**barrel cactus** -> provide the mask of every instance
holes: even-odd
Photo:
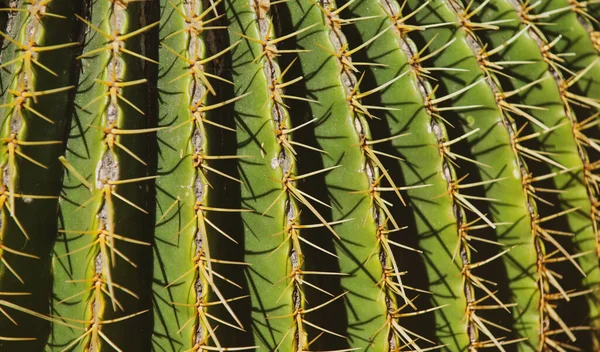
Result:
[[[0,218],[0,351],[375,351],[600,351],[600,2],[567,0],[129,0],[4,0],[0,2],[0,111],[2,140]]]

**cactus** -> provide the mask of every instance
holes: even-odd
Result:
[[[600,150],[600,5],[597,1],[537,0],[279,0],[106,0],[71,2],[64,0],[0,1],[0,114],[2,121],[0,224],[0,350],[49,351],[467,351],[591,351],[600,349],[600,223],[598,173]]]

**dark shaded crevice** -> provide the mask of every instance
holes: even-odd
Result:
[[[64,122],[61,141],[63,141],[59,155],[64,155],[67,149],[67,142],[71,135],[74,126],[79,125],[76,111],[76,107],[74,102],[78,89],[74,89],[69,91],[67,110],[65,114],[66,121]],[[79,88],[78,84],[80,80],[82,71],[82,61],[76,59],[84,51],[84,45],[80,45],[72,48],[69,56],[71,61],[69,84]],[[73,23],[73,34],[69,41],[73,41],[81,43],[85,43],[86,33],[86,26],[80,21],[76,21],[71,13],[70,19]],[[85,0],[82,0],[73,2],[70,9],[84,18],[89,18],[89,14],[91,9],[91,1]],[[54,284],[54,278],[52,273],[49,285],[49,314],[58,314],[55,305],[60,299],[53,290]],[[65,234],[54,233],[54,239],[53,246],[62,246],[69,247],[69,241]],[[63,187],[65,172],[61,165],[59,167],[58,186],[59,192],[56,194],[62,197],[64,194]],[[59,204],[57,207],[57,229],[64,229],[64,215]],[[57,339],[53,334],[53,329],[51,328],[47,341],[43,341],[52,347]],[[71,259],[66,258],[69,266],[65,271],[71,273],[73,272]],[[61,265],[64,261],[56,261],[55,265]],[[52,261],[54,253],[50,253]]]
[[[5,11],[6,12],[0,12],[0,30],[5,33],[6,33],[6,28],[8,24],[9,12]],[[7,0],[4,0],[0,1],[0,9],[9,8],[9,5]],[[0,48],[3,48],[4,44],[4,37],[0,38]],[[1,92],[5,91],[2,89],[0,89],[0,93]]]
[[[49,314],[52,290],[52,253],[58,221],[56,199],[27,202],[17,198],[15,206],[17,215],[31,239],[27,242],[13,219],[7,215],[3,217],[2,226],[6,226],[5,233],[13,235],[3,237],[3,244],[10,248],[41,257],[37,259],[14,256],[3,251],[2,255],[24,280],[23,285],[2,265],[0,292],[30,292],[27,296],[8,297],[7,301],[43,314]],[[74,91],[50,96],[43,96],[30,106],[47,114],[55,123],[50,125],[43,121],[39,124],[36,116],[27,116],[28,129],[19,133],[18,139],[31,141],[60,140],[64,145],[20,147],[22,152],[48,167],[46,171],[24,160],[16,159],[18,176],[14,192],[28,194],[58,196],[61,188],[62,168],[57,158],[61,155],[66,139],[64,131],[69,127]],[[51,328],[49,323],[33,316],[10,310],[9,314],[18,322],[18,326],[9,321],[5,316],[0,317],[0,335],[12,337],[37,337],[35,342],[4,341],[0,342],[0,350],[13,351],[23,346],[29,351],[42,351],[49,337]],[[84,2],[72,3],[58,0],[47,4],[47,12],[67,15],[68,19],[56,19],[48,16],[42,17],[38,26],[45,28],[44,34],[35,41],[39,46],[60,44],[77,40],[81,30],[80,24],[75,20],[73,13],[80,13]],[[56,51],[49,51],[37,55],[37,60],[48,66],[61,68],[57,78],[34,66],[32,70],[36,78],[35,89],[41,91],[75,84],[78,79],[76,57],[80,51],[80,47],[72,47]],[[14,39],[25,17],[24,12],[0,12],[1,30]],[[0,94],[3,98],[11,96],[4,90],[9,88],[16,71],[15,64],[3,68],[2,76],[7,78]],[[15,50],[15,56],[20,54],[10,42],[4,40],[2,53]],[[0,109],[4,124],[10,120],[9,107]],[[26,7],[28,3],[22,2],[12,6]],[[5,8],[9,6],[8,2],[1,2],[0,7]],[[61,28],[52,32],[51,28]]]
[[[153,256],[159,253],[153,248],[144,248],[144,256],[140,257],[138,267],[141,271],[143,291],[139,293],[140,299],[140,307],[151,310],[140,317],[139,321],[140,332],[143,336],[139,351],[149,351],[153,349],[152,339],[156,317],[153,312],[155,298],[153,293],[154,263]],[[160,94],[158,88],[159,70],[158,65],[148,63],[143,66],[143,75],[147,80],[148,97],[146,115],[148,123],[147,128],[153,128],[158,126],[160,121],[159,108]],[[148,221],[144,223],[146,240],[155,248],[155,225],[157,217],[156,210],[156,205],[157,188],[153,179],[147,182],[148,197],[145,202],[145,209],[149,211]],[[147,176],[158,175],[159,147],[156,132],[147,134],[147,142],[146,161],[148,165]],[[155,27],[144,33],[145,56],[159,62],[159,27]],[[146,25],[160,20],[161,9],[159,1],[150,1],[142,3],[145,18],[142,24]]]

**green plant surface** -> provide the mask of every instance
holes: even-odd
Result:
[[[224,101],[219,97],[218,76],[212,74],[210,64],[229,52],[237,43],[215,52],[205,44],[211,38],[211,32],[223,28],[213,23],[223,16],[213,15],[217,10],[216,5],[204,8],[200,2],[175,4],[165,1],[162,7],[164,24],[161,28],[163,55],[171,56],[175,61],[167,61],[159,73],[161,96],[158,114],[169,127],[159,131],[158,138],[163,143],[158,164],[159,174],[165,174],[156,182],[159,190],[157,212],[160,216],[161,223],[155,234],[158,253],[155,257],[155,272],[158,276],[155,302],[163,307],[157,310],[157,317],[161,322],[157,335],[165,337],[156,342],[164,349],[177,350],[178,346],[188,349],[201,349],[208,345],[220,348],[251,349],[255,347],[228,346],[235,340],[230,337],[231,331],[221,332],[232,327],[244,331],[239,317],[232,307],[234,302],[247,298],[238,291],[236,297],[227,297],[219,287],[220,280],[238,289],[242,287],[218,267],[219,263],[237,266],[245,263],[219,259],[219,255],[227,252],[214,253],[213,249],[219,250],[227,240],[239,245],[239,236],[227,232],[217,221],[216,213],[229,214],[243,211],[218,204],[219,189],[226,187],[224,180],[242,182],[215,166],[214,160],[244,159],[244,156],[212,154],[219,142],[219,133],[223,132],[232,137],[235,130],[215,120],[223,109],[244,95]],[[220,317],[214,306],[220,306],[226,315]],[[227,336],[225,347],[218,335]],[[217,335],[217,329],[222,323],[221,331]],[[208,98],[214,96],[214,102]]]
[[[574,92],[595,100],[595,104],[588,101],[581,102],[596,109],[600,109],[600,104],[596,102],[600,99],[600,64],[598,60],[598,51],[594,44],[592,35],[593,31],[592,23],[583,13],[587,14],[587,10],[579,7],[567,0],[545,0],[526,13],[537,16],[541,19],[531,21],[546,43],[551,43],[560,37],[555,44],[551,45],[550,51],[561,56],[557,63],[567,70],[564,75],[568,78],[573,74],[585,69],[592,65],[583,77],[576,82],[578,89]],[[538,22],[547,22],[553,24],[548,26],[537,25]],[[567,53],[565,56],[560,53]],[[577,98],[573,97],[576,103]]]
[[[64,164],[68,170],[60,202],[60,230],[56,245],[53,267],[54,280],[52,310],[54,319],[60,319],[64,324],[54,324],[49,344],[50,348],[58,351],[71,348],[107,348],[117,346],[122,350],[148,350],[149,320],[141,318],[149,310],[150,282],[148,266],[151,253],[147,211],[150,201],[147,183],[155,177],[147,175],[146,137],[148,122],[144,114],[147,102],[145,81],[142,77],[140,58],[136,56],[141,50],[140,35],[154,24],[144,27],[139,22],[141,8],[139,4],[129,4],[125,10],[119,3],[99,1],[94,3],[89,20],[80,18],[89,28],[82,56],[82,72],[80,76],[80,85],[75,98],[76,109],[72,121]],[[136,334],[123,333],[136,330]]]
[[[239,165],[240,178],[244,183],[241,187],[241,207],[254,210],[241,214],[245,247],[245,262],[249,264],[246,270],[246,283],[252,306],[251,326],[245,326],[254,336],[254,344],[263,348],[272,350],[279,346],[282,351],[289,351],[293,348],[294,335],[287,332],[294,327],[294,319],[290,314],[295,310],[291,294],[285,294],[286,288],[285,278],[290,274],[289,244],[284,244],[280,250],[274,250],[282,244],[283,235],[273,236],[282,233],[286,225],[286,197],[282,196],[283,184],[277,181],[283,179],[285,173],[277,164],[281,149],[274,131],[277,127],[272,117],[273,102],[270,98],[269,79],[264,68],[266,59],[263,54],[263,45],[259,42],[274,33],[268,26],[262,31],[258,28],[257,11],[251,2],[242,0],[236,0],[225,3],[230,38],[230,42],[242,41],[232,52],[232,75],[235,82],[234,92],[235,96],[250,94],[249,99],[239,99],[233,106],[233,118],[236,124],[237,154],[253,156],[250,161],[242,161]],[[269,317],[286,316],[275,320]]]
[[[157,137],[160,141],[157,175],[162,176],[156,180],[157,194],[157,220],[153,244],[154,258],[154,336],[154,348],[169,351],[186,350],[192,347],[196,341],[195,330],[199,322],[195,315],[197,307],[182,304],[195,304],[197,299],[194,284],[197,278],[193,259],[195,255],[194,241],[198,231],[194,208],[196,201],[194,190],[196,175],[193,158],[194,148],[191,138],[197,127],[189,108],[192,104],[192,94],[198,82],[193,74],[183,75],[190,70],[189,66],[178,54],[190,60],[188,49],[194,42],[190,32],[184,31],[188,27],[184,16],[196,16],[201,9],[185,6],[181,3],[174,3],[174,9],[168,1],[161,1],[160,12],[161,21],[159,36],[163,44],[159,52],[160,61],[158,86],[159,92],[159,124],[168,128],[157,132]],[[196,42],[201,42],[201,36]],[[189,274],[180,278],[185,273]]]
[[[293,107],[304,120],[316,119],[314,130],[310,139],[327,154],[305,165],[300,161],[297,166],[303,170],[337,167],[323,178],[302,184],[307,193],[327,186],[328,203],[332,206],[327,211],[334,222],[347,221],[336,226],[335,231],[341,240],[335,240],[327,230],[306,232],[307,239],[335,252],[338,257],[337,263],[332,263],[332,256],[306,246],[307,256],[316,260],[306,262],[307,270],[338,271],[347,275],[336,281],[323,277],[308,277],[311,284],[327,291],[329,296],[313,290],[307,292],[309,309],[320,308],[308,315],[307,321],[320,321],[322,327],[337,334],[348,336],[346,340],[332,334],[317,339],[314,344],[314,350],[355,348],[378,349],[387,345],[385,302],[378,284],[384,277],[379,259],[378,223],[374,217],[376,211],[380,222],[386,216],[376,208],[378,192],[370,188],[378,186],[378,166],[373,164],[362,150],[369,147],[365,142],[371,139],[365,119],[351,102],[353,97],[360,104],[360,91],[355,89],[356,78],[349,68],[343,64],[339,55],[346,40],[339,27],[340,17],[334,4],[316,3],[305,6],[291,2],[286,4],[287,15],[282,15],[281,21],[290,22],[289,27],[304,28],[317,24],[301,36],[297,36],[296,46],[307,51],[297,53],[304,79],[298,91],[306,90],[304,94],[320,103]],[[330,299],[346,292],[342,303]],[[340,319],[323,319],[334,314]],[[317,221],[313,215],[308,222]],[[381,222],[381,230],[388,225]],[[333,238],[333,242],[323,237]],[[349,54],[344,60],[350,60]]]
[[[132,1],[0,0],[0,129],[2,180],[0,187],[0,351],[195,352],[206,351],[340,352],[353,351],[590,351],[598,349],[599,303],[598,218],[599,110],[597,1],[443,0],[299,0],[180,0]]]
[[[0,187],[2,194],[1,205],[0,259],[3,263],[0,269],[0,290],[7,300],[24,308],[47,314],[51,282],[50,256],[57,220],[57,200],[60,189],[61,168],[57,158],[63,151],[62,141],[70,107],[69,99],[72,95],[72,67],[78,44],[74,34],[77,26],[73,18],[65,18],[65,1],[57,0],[45,6],[34,0],[30,3],[14,4],[15,8],[2,8],[4,21],[1,31],[3,48],[0,59],[2,63],[0,113],[2,120],[1,145],[1,165],[3,177]],[[42,348],[49,331],[48,322],[6,309],[6,313],[11,317],[0,322],[0,336],[17,340],[0,342],[0,348],[15,349],[20,344],[33,350]],[[32,50],[36,53],[33,57],[28,55],[27,50]],[[37,13],[40,6],[45,8],[45,13]],[[22,343],[20,338],[30,338]],[[20,326],[28,326],[24,331]]]
[[[600,24],[598,20],[600,17],[600,3],[592,1],[583,2],[587,15],[583,15],[586,16],[593,27],[596,30],[590,33],[596,49],[598,51],[600,51],[600,35],[598,31],[600,28]]]
[[[530,107],[526,115],[552,129],[549,133],[531,123],[531,129],[523,131],[522,136],[532,133],[540,133],[535,144],[525,139],[520,143],[524,146],[537,144],[541,150],[561,150],[559,154],[549,156],[554,165],[552,170],[544,170],[540,161],[528,160],[533,176],[550,172],[558,172],[565,168],[573,169],[570,173],[553,177],[547,185],[531,183],[529,192],[538,197],[537,203],[541,203],[540,218],[562,210],[555,207],[548,208],[543,202],[554,202],[552,194],[544,191],[544,186],[549,189],[564,190],[559,197],[564,205],[563,210],[573,207],[580,207],[581,213],[566,214],[563,219],[567,220],[571,229],[585,229],[576,233],[576,239],[593,237],[593,229],[589,216],[586,220],[585,213],[590,214],[590,200],[586,195],[582,162],[577,152],[586,154],[579,149],[572,132],[570,117],[575,118],[574,112],[563,104],[558,82],[554,80],[549,67],[544,61],[540,50],[530,50],[539,46],[534,31],[519,24],[519,16],[510,3],[496,0],[495,8],[483,10],[474,17],[480,22],[499,21],[508,21],[497,31],[487,31],[481,36],[490,48],[506,47],[489,58],[490,62],[525,62],[507,67],[503,72],[513,79],[503,81],[508,89],[516,89],[537,82],[533,87],[520,92],[519,97],[523,105]],[[521,347],[535,350],[548,344],[547,339],[555,339],[555,336],[546,336],[546,328],[541,336],[536,330],[522,335],[530,338]],[[553,247],[552,241],[558,240],[554,234],[537,232],[539,237]],[[552,317],[546,309],[541,311],[541,319],[537,324],[547,326]],[[520,129],[526,122],[523,113],[505,112],[512,114]],[[549,260],[544,266],[544,270],[557,270],[558,265]],[[540,224],[541,228],[553,230],[557,230],[557,224]],[[543,297],[541,305],[556,304]],[[522,300],[522,296],[514,296],[521,306],[527,302]],[[565,253],[559,252],[553,256],[565,257]],[[551,291],[552,287],[546,283],[545,290]],[[543,275],[539,280],[549,281]],[[578,182],[571,182],[575,176]],[[559,304],[571,304],[566,301]],[[510,45],[503,44],[510,41]]]
[[[559,86],[562,102],[569,113],[569,117],[576,140],[580,159],[578,166],[586,170],[578,174],[580,188],[579,192],[566,192],[558,198],[562,207],[579,206],[578,214],[572,214],[568,219],[571,229],[576,235],[571,243],[579,253],[592,253],[598,249],[597,190],[597,182],[594,174],[599,151],[594,141],[598,131],[594,121],[597,111],[600,106],[597,102],[600,97],[600,68],[597,51],[590,35],[592,27],[584,15],[587,11],[565,1],[546,1],[531,9],[531,14],[536,14],[553,25],[547,26],[537,26],[534,20],[532,24],[548,47],[548,52],[553,53],[545,59],[555,71],[555,78]],[[592,255],[582,255],[578,260],[579,268],[587,275],[582,280],[583,287],[593,291],[583,296],[587,301],[588,314],[591,324],[596,327],[599,314],[598,307],[600,299],[600,273],[598,269],[598,259]],[[587,342],[598,348],[600,341],[597,333],[591,334],[592,342],[588,341],[588,333],[584,335]],[[561,190],[567,184],[572,184],[571,178],[563,177]],[[571,316],[572,324],[580,324],[580,318]],[[587,186],[587,203],[583,191],[581,186]],[[554,145],[562,145],[563,141],[556,138]],[[572,300],[578,303],[572,304],[582,304],[581,298]],[[570,30],[560,31],[562,27]]]
[[[451,139],[463,135],[467,136],[466,143],[454,144],[454,153],[470,159],[457,161],[461,172],[452,184],[464,193],[452,196],[466,214],[458,234],[461,239],[461,255],[464,268],[469,268],[465,275],[465,288],[470,308],[466,314],[471,348],[487,346],[504,350],[504,346],[514,342],[499,326],[510,329],[510,307],[504,268],[498,261],[512,261],[509,256],[527,258],[526,269],[536,263],[531,256],[533,245],[530,240],[532,226],[529,218],[526,195],[522,185],[522,164],[512,146],[511,138],[516,129],[510,120],[505,119],[496,103],[493,82],[481,80],[486,77],[480,67],[472,41],[469,27],[455,25],[460,19],[456,9],[440,1],[433,1],[416,14],[410,24],[421,26],[440,26],[433,30],[427,30],[408,35],[428,45],[425,54],[434,53],[427,66],[451,69],[431,72],[441,86],[437,96],[449,96],[450,108],[440,115],[451,125],[449,132]],[[535,291],[535,282],[526,277],[520,267],[519,278],[524,279],[517,284],[514,280],[510,282],[528,291],[522,294],[530,298]],[[519,249],[508,246],[501,238],[510,238],[519,245]],[[421,4],[408,1],[407,12],[415,11]],[[533,317],[525,316],[527,324],[537,320]],[[488,307],[488,312],[477,310],[479,305]],[[490,314],[489,309],[498,311]],[[489,246],[495,243],[501,246]]]
[[[411,322],[410,318],[403,320],[402,313],[411,313],[410,306],[399,312],[400,319],[397,325],[388,326],[393,332],[399,346],[409,344],[415,348],[433,347],[441,343],[457,346],[468,345],[464,315],[467,301],[463,298],[460,266],[452,264],[451,258],[458,236],[457,221],[453,214],[451,197],[447,194],[448,182],[443,178],[444,166],[449,167],[444,161],[438,147],[440,142],[437,138],[448,140],[442,121],[432,119],[424,105],[425,97],[422,92],[432,88],[424,83],[412,69],[405,51],[415,50],[414,43],[408,41],[393,30],[388,30],[359,53],[365,53],[356,60],[380,65],[371,67],[366,72],[372,76],[372,86],[363,83],[365,91],[376,88],[403,74],[402,78],[364,103],[391,109],[382,111],[372,110],[375,115],[381,116],[384,120],[372,119],[368,122],[377,140],[405,134],[402,138],[391,139],[386,145],[379,144],[375,147],[382,152],[392,151],[393,155],[405,159],[400,161],[387,157],[380,158],[394,179],[402,177],[406,186],[415,186],[415,189],[409,189],[407,198],[411,213],[409,227],[401,232],[389,233],[389,238],[397,243],[418,243],[416,249],[423,249],[424,253],[409,256],[407,250],[395,251],[402,269],[408,269],[408,283],[417,289],[432,291],[431,295],[408,291],[408,298],[414,300],[419,295],[424,297],[413,302],[419,312],[423,312],[425,308],[445,307],[436,311],[437,336],[432,336],[430,331],[424,337],[434,341],[413,341],[415,334],[422,334],[425,330],[418,327],[407,336],[414,336],[407,340],[403,321]],[[353,25],[360,34],[353,36],[356,42],[366,41],[394,25],[389,19],[379,20],[390,14],[393,18],[392,9],[375,1],[365,1],[348,6],[349,18],[375,18],[357,22]],[[422,261],[427,267],[426,273],[430,286],[421,286],[423,278],[416,279],[417,271],[411,260]],[[393,207],[392,212],[398,222],[406,220],[407,208]],[[448,262],[433,258],[434,253],[448,252]],[[392,201],[395,196],[389,192],[388,200]],[[398,297],[399,305],[403,305],[402,297]],[[407,241],[408,235],[417,237]]]
[[[504,92],[522,89],[516,95],[525,107],[515,109],[514,98],[502,99],[504,113],[507,119],[511,120],[519,130],[527,124],[532,127],[514,136],[514,143],[536,151],[541,146],[551,146],[553,141],[561,140],[563,145],[575,148],[573,137],[567,124],[568,120],[562,105],[558,88],[541,56],[537,43],[533,37],[534,33],[519,23],[519,16],[509,1],[495,1],[494,6],[484,7],[472,16],[473,23],[501,23],[501,27],[480,31],[479,37],[487,47],[482,57],[487,63],[486,68]],[[539,310],[540,304],[547,304],[547,300],[537,292],[536,282],[541,279],[535,261],[530,254],[535,252],[535,242],[530,239],[531,233],[520,237],[503,236],[502,243],[520,246],[506,255],[510,259],[506,262],[512,294],[511,300],[517,304],[515,311],[515,326],[518,330],[518,336],[527,339],[518,345],[520,350],[537,350],[542,342],[539,332],[543,323],[548,317],[548,313]],[[526,202],[534,206],[540,200],[546,199],[548,194],[538,182],[527,181],[522,184],[530,194]],[[540,176],[540,163],[522,154],[521,159],[526,165],[531,165],[532,177]],[[483,2],[476,1],[470,6],[474,13]],[[553,129],[547,133],[541,126]],[[575,191],[581,191],[580,184]],[[573,163],[572,156],[567,162]],[[495,71],[499,66],[501,71]],[[533,133],[540,133],[539,137]],[[527,140],[538,141],[533,143]],[[564,160],[555,160],[559,163]],[[552,189],[557,186],[552,184]]]

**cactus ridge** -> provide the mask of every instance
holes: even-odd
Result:
[[[600,348],[600,248],[598,194],[600,83],[600,2],[564,0],[297,0],[165,0],[149,1],[109,0],[18,0],[0,3],[0,104],[1,128],[0,235],[0,350],[97,351],[430,351],[591,351]]]
[[[211,255],[207,229],[212,228],[230,241],[237,242],[208,218],[210,212],[231,212],[246,211],[242,209],[227,209],[217,208],[210,205],[210,184],[207,177],[209,172],[240,182],[235,178],[211,166],[208,161],[216,159],[243,158],[243,156],[209,155],[207,134],[205,124],[210,124],[231,132],[230,128],[211,121],[205,114],[210,111],[233,103],[236,99],[210,104],[207,99],[208,94],[217,94],[209,79],[219,79],[205,70],[203,66],[231,50],[235,44],[208,58],[201,32],[221,28],[210,24],[220,17],[212,17],[215,4],[205,9],[197,2],[177,5],[170,1],[165,4],[172,9],[178,20],[174,28],[165,25],[162,47],[175,56],[174,60],[181,64],[176,67],[185,73],[175,72],[175,78],[168,76],[162,78],[169,84],[180,81],[181,89],[178,93],[188,97],[189,104],[182,103],[185,113],[173,122],[173,126],[165,130],[165,139],[174,130],[184,130],[187,134],[181,152],[186,151],[186,167],[179,168],[181,174],[187,176],[187,189],[179,190],[175,189],[165,204],[158,203],[158,212],[162,214],[157,222],[157,227],[173,221],[172,212],[177,206],[186,208],[189,218],[175,234],[166,232],[161,237],[164,241],[177,243],[179,237],[190,245],[196,245],[192,254],[188,251],[181,252],[188,257],[182,274],[177,275],[165,284],[166,289],[183,282],[193,293],[193,299],[188,298],[182,302],[174,301],[169,304],[175,307],[194,307],[191,316],[183,321],[179,333],[189,325],[196,332],[193,338],[193,350],[200,350],[211,338],[217,348],[221,348],[221,344],[215,333],[215,322],[241,329],[241,323],[228,303],[245,297],[241,296],[226,299],[216,285],[216,279],[224,277],[212,268],[215,261],[235,265],[244,265],[244,263],[219,260]],[[225,306],[234,324],[220,319],[209,312],[208,308],[215,304]],[[174,41],[182,36],[186,39],[178,44],[183,49],[182,53],[166,44],[169,40]],[[159,164],[159,170],[170,166],[163,158]],[[181,281],[193,273],[194,282]],[[211,291],[218,297],[214,302],[208,298]],[[173,293],[169,292],[163,299],[168,301],[172,299]],[[173,154],[177,155],[179,151],[175,150]],[[172,228],[166,227],[165,232]]]
[[[136,233],[121,226],[121,215],[139,217],[148,213],[138,199],[146,192],[136,195],[129,188],[156,178],[139,173],[137,165],[125,170],[120,167],[123,162],[146,165],[143,154],[129,145],[141,136],[155,132],[156,128],[138,128],[146,124],[132,121],[145,115],[142,103],[135,93],[142,91],[147,79],[134,76],[139,75],[133,67],[140,60],[156,63],[139,52],[134,43],[140,35],[159,23],[138,27],[134,20],[139,13],[133,6],[127,9],[116,3],[94,5],[90,20],[77,16],[89,29],[87,33],[95,39],[91,40],[78,58],[94,61],[95,67],[86,72],[86,66],[80,77],[90,86],[80,104],[78,113],[79,123],[87,125],[80,139],[73,139],[67,149],[76,150],[88,143],[95,146],[87,156],[76,152],[61,159],[73,172],[69,175],[80,185],[66,190],[64,198],[71,200],[71,204],[62,203],[62,214],[82,214],[71,221],[65,216],[60,232],[65,237],[56,245],[57,259],[67,262],[59,267],[66,269],[75,262],[84,267],[59,276],[68,276],[68,280],[54,280],[55,289],[66,294],[56,297],[55,308],[61,311],[62,306],[70,306],[57,316],[68,322],[73,339],[62,341],[66,334],[57,332],[53,336],[60,336],[55,343],[67,350],[80,345],[94,350],[106,345],[118,349],[120,344],[110,336],[110,325],[123,323],[146,313],[148,309],[130,311],[126,306],[130,299],[139,300],[137,289],[124,281],[122,275],[136,275],[138,246],[149,247],[150,243],[143,238],[143,230]],[[77,305],[81,306],[81,311],[69,312]],[[90,176],[83,174],[83,170],[94,170]]]
[[[400,325],[399,320],[403,308],[407,306],[415,307],[405,291],[413,289],[405,286],[402,280],[403,272],[399,269],[392,246],[406,247],[389,240],[390,234],[403,230],[390,210],[390,203],[384,200],[383,193],[388,192],[393,194],[401,204],[406,204],[400,191],[422,186],[398,187],[383,165],[381,157],[396,159],[398,157],[376,150],[379,144],[406,137],[403,133],[380,139],[371,138],[368,120],[377,118],[375,114],[380,111],[389,111],[394,109],[379,105],[368,105],[363,102],[370,96],[386,89],[405,76],[408,72],[401,73],[393,78],[362,93],[359,87],[365,75],[356,78],[357,67],[372,67],[372,63],[352,60],[355,53],[365,50],[391,28],[386,28],[368,40],[353,48],[343,32],[343,26],[371,20],[373,16],[358,16],[346,20],[340,16],[354,5],[350,1],[337,8],[333,2],[318,4],[325,17],[332,34],[334,51],[328,53],[336,57],[341,75],[341,80],[344,84],[353,124],[359,137],[359,145],[364,160],[361,168],[368,176],[369,190],[357,192],[367,194],[374,214],[375,228],[374,235],[376,243],[368,258],[378,257],[380,267],[375,266],[376,271],[370,274],[374,277],[381,276],[377,284],[380,288],[380,299],[385,299],[386,311],[384,323],[368,338],[372,341],[386,341],[391,350],[400,345],[413,346],[419,348],[413,340],[414,333]],[[404,302],[404,306],[400,306],[398,301]]]
[[[2,303],[3,307],[40,316],[48,311],[41,298],[46,296],[48,281],[34,276],[32,272],[46,272],[50,257],[48,252],[55,230],[31,225],[29,219],[38,213],[55,210],[59,192],[56,187],[57,159],[61,152],[62,136],[65,120],[60,114],[65,114],[68,97],[74,87],[70,84],[68,72],[71,66],[69,61],[57,62],[57,55],[68,53],[80,43],[73,41],[70,29],[72,22],[62,15],[64,8],[48,6],[48,1],[33,1],[14,8],[3,8],[2,12],[8,12],[5,25],[0,31],[6,49],[2,51],[2,100],[0,107],[3,120],[2,131],[2,198],[1,202],[2,224],[0,243],[2,294],[7,300]],[[1,309],[3,316],[13,324],[28,324],[34,329],[46,329],[41,321],[30,321],[25,318],[14,317],[10,310]],[[10,341],[34,341],[36,337],[23,337],[9,327],[1,335]],[[18,268],[26,264],[32,271],[26,272]],[[24,306],[24,302],[32,298],[38,302]],[[52,28],[63,30],[61,34],[53,33]],[[31,182],[37,183],[40,187],[30,187]],[[46,225],[53,227],[56,223],[51,221]],[[38,202],[32,207],[22,205]],[[46,169],[46,174],[38,172]],[[56,111],[60,116],[53,116]]]
[[[482,75],[486,78],[485,82],[490,86],[492,95],[495,99],[492,105],[498,113],[499,122],[506,130],[502,138],[509,138],[505,145],[512,146],[510,151],[513,156],[514,166],[504,175],[520,175],[522,180],[526,179],[528,170],[527,164],[523,160],[524,156],[520,152],[520,146],[515,141],[519,133],[511,117],[507,115],[507,111],[512,111],[516,114],[523,116],[535,124],[542,124],[525,112],[526,106],[515,107],[506,100],[512,96],[519,93],[520,89],[513,91],[507,91],[503,89],[495,75],[497,71],[490,68],[492,63],[487,59],[498,49],[494,48],[488,51],[486,47],[479,42],[473,32],[493,29],[503,22],[502,20],[481,22],[475,22],[471,20],[485,7],[486,3],[476,5],[472,2],[467,3],[464,8],[456,2],[450,2],[449,10],[455,13],[466,36],[468,46],[472,51],[472,55],[477,61]],[[506,337],[495,338],[491,329],[497,328],[502,329],[501,325],[485,319],[481,320],[475,315],[474,326],[490,339],[489,341],[471,342],[471,346],[484,346],[492,343],[500,350],[504,350],[507,345],[527,340],[527,338],[506,339]],[[526,192],[518,192],[521,185],[513,183],[510,187],[512,188],[512,194],[521,194],[520,201],[524,203],[518,205],[520,209],[518,216],[524,218],[530,217],[533,224],[536,216],[535,205],[533,201],[522,196]],[[508,311],[508,307],[515,307],[516,303],[506,304],[496,298],[494,304],[483,306],[493,309],[503,309]],[[497,202],[506,202],[510,204],[510,200],[503,197],[491,189],[485,194],[490,194],[490,200],[493,195]],[[515,247],[510,247],[481,263],[486,263],[493,259],[500,258]],[[510,218],[510,213],[505,211],[496,216],[503,220],[516,220]],[[488,182],[494,183],[502,181],[504,187],[509,188],[506,176]],[[486,283],[477,277],[476,286],[481,288]],[[489,296],[480,298],[484,300],[490,297],[492,286],[489,286],[486,293]],[[524,205],[532,210],[527,215]],[[537,150],[530,150],[531,154],[538,155]],[[504,44],[510,45],[510,40]],[[502,247],[505,244],[499,243]],[[526,297],[525,293],[521,294]]]
[[[487,240],[471,233],[482,228],[478,222],[484,222],[493,227],[505,224],[501,222],[494,223],[481,211],[472,203],[482,200],[494,201],[493,198],[469,195],[469,189],[480,186],[494,187],[498,182],[503,181],[503,177],[490,178],[468,183],[463,181],[467,180],[468,174],[460,177],[447,175],[448,189],[447,193],[453,201],[457,222],[457,233],[459,237],[452,258],[461,258],[461,262],[466,302],[466,315],[465,319],[468,323],[465,331],[470,341],[471,349],[486,346],[495,346],[504,349],[487,326],[490,322],[479,317],[478,311],[483,307],[489,309],[507,309],[507,305],[500,300],[486,285],[489,281],[482,278],[475,273],[478,267],[486,265],[504,254],[509,250],[502,251],[473,263],[471,251],[475,243]],[[485,156],[481,158],[474,153],[472,158],[457,152],[448,151],[447,146],[460,144],[464,140],[476,135],[481,130],[487,131],[484,124],[480,127],[471,125],[466,128],[464,133],[453,138],[440,141],[440,152],[445,157],[446,163],[454,168],[454,175],[460,170],[459,161],[470,163],[479,167],[487,167]],[[453,122],[440,118],[440,111],[456,111],[456,112],[477,110],[484,105],[464,105],[458,104],[449,108],[436,106],[444,101],[464,98],[468,99],[472,94],[473,88],[483,82],[479,79],[474,82],[440,98],[428,97],[425,102],[425,106],[433,117],[441,124],[446,123],[454,130]],[[420,51],[412,54],[410,61],[412,65],[416,67],[415,72],[425,80],[432,79],[436,72],[423,67],[420,63],[425,59],[430,59],[437,54],[445,53],[458,45],[462,45],[462,37],[457,35],[440,47],[435,47],[434,38],[430,39]],[[461,68],[450,68],[444,68],[457,76],[466,69]],[[449,26],[452,21],[430,24],[437,27]],[[478,336],[480,332],[490,340],[482,340]],[[503,138],[501,132],[486,132],[493,133],[499,138]],[[481,303],[487,300],[494,301],[494,304],[485,304]],[[399,23],[400,28],[406,28],[405,23]],[[422,55],[429,49],[433,54]],[[440,86],[436,86],[433,91],[437,91]],[[469,213],[475,215],[474,219],[470,217]],[[409,31],[404,30],[405,37]],[[495,243],[488,239],[487,243]],[[479,297],[481,290],[484,295]],[[401,17],[396,14],[394,18]]]
[[[405,34],[412,29],[406,27],[404,21],[408,18],[402,17],[398,8],[388,3],[384,7],[393,24],[399,31],[399,40],[403,42],[404,50],[403,61],[413,76],[413,84],[419,86],[421,94],[416,103],[422,105],[427,115],[428,129],[434,131],[435,140],[437,147],[438,160],[436,160],[439,172],[444,175],[443,183],[447,191],[437,197],[447,197],[448,213],[454,214],[453,227],[458,228],[464,221],[465,213],[457,201],[458,197],[462,197],[458,188],[453,188],[454,180],[457,180],[454,160],[461,158],[459,154],[453,152],[450,147],[465,137],[460,136],[453,140],[448,137],[443,120],[438,111],[438,104],[450,98],[449,96],[436,98],[434,89],[425,79],[431,72],[422,65],[432,56],[420,56],[425,50],[417,51],[416,46]],[[447,304],[435,301],[434,307],[420,312],[409,313],[405,315],[420,314],[424,312],[443,309]],[[407,340],[405,336],[401,336],[402,343],[410,343],[418,349],[416,341]],[[397,329],[396,334],[402,333],[402,329]]]

